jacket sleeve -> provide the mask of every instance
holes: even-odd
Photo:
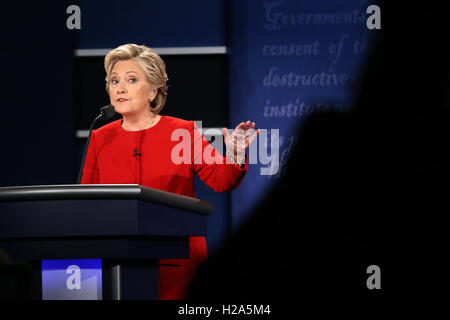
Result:
[[[88,149],[84,165],[83,170],[82,178],[80,184],[99,184],[99,174],[97,157],[96,150],[96,141],[95,130],[92,131]]]
[[[223,192],[230,191],[237,188],[243,180],[248,168],[248,155],[245,156],[245,164],[243,168],[237,165],[232,163],[208,142],[202,135],[193,121],[192,120],[190,128],[192,147],[191,145],[194,173],[208,186],[216,192]]]

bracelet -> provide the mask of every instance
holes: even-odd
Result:
[[[246,156],[245,152],[243,152],[241,158],[238,159],[238,161],[235,161],[234,158],[228,150],[227,153],[227,154],[232,162],[232,163],[237,165],[240,166],[245,163],[245,156]]]

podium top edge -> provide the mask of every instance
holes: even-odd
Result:
[[[38,185],[22,186],[0,187],[0,202],[13,201],[53,200],[64,200],[121,199],[139,200],[176,208],[191,211],[205,215],[211,214],[213,210],[213,205],[206,201],[161,190],[151,188],[135,184],[67,184],[63,185]]]

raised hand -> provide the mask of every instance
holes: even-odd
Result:
[[[255,123],[250,121],[242,122],[238,124],[231,134],[228,131],[228,129],[224,128],[223,129],[224,140],[226,148],[227,154],[232,157],[235,163],[242,164],[242,160],[245,159],[245,151],[255,139],[261,130],[259,129],[255,131]]]

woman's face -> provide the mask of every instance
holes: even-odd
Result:
[[[115,111],[123,115],[138,115],[149,111],[149,98],[154,97],[156,91],[153,87],[147,80],[144,72],[140,65],[134,60],[120,60],[114,64],[113,68],[110,75],[109,90],[110,100],[111,104],[115,106]]]

